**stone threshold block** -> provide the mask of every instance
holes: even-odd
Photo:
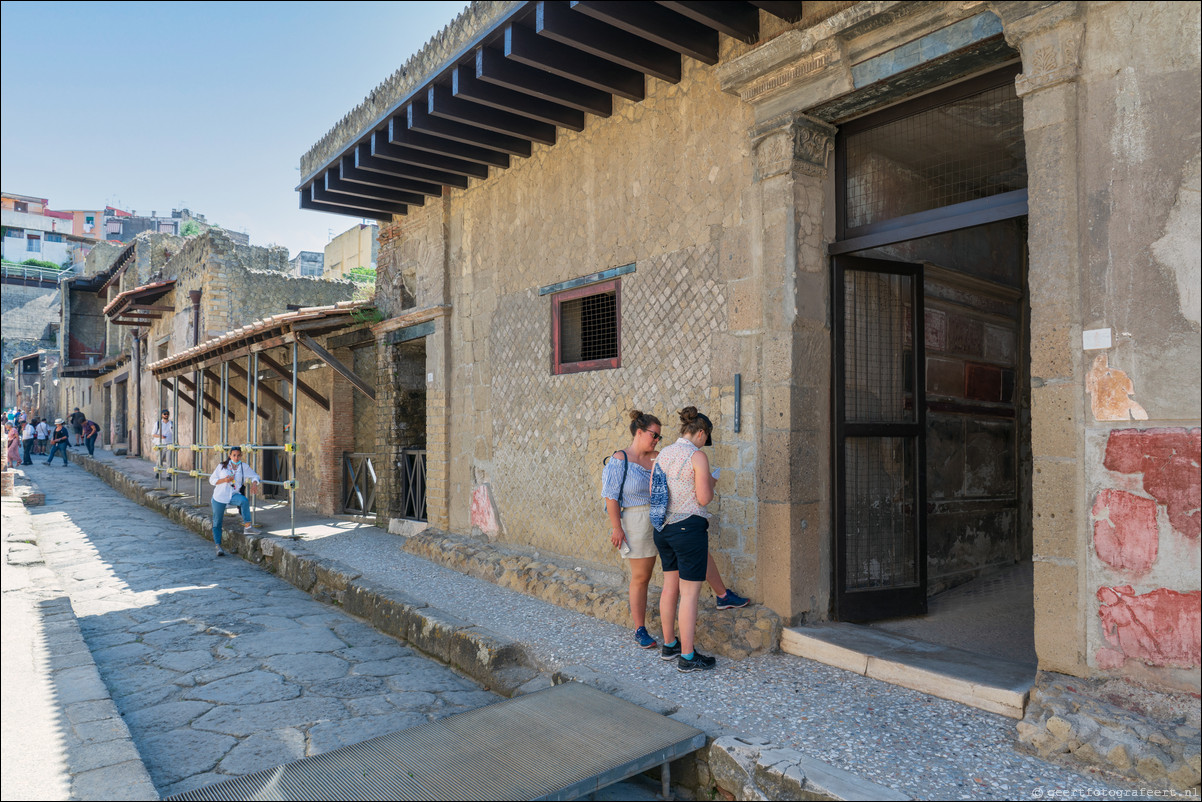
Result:
[[[782,651],[924,693],[1016,719],[1022,719],[1030,688],[1035,680],[1035,670],[1027,665],[924,642],[851,624],[832,623],[784,629],[781,638]]]

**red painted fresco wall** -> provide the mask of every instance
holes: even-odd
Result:
[[[1177,538],[1196,550],[1202,529],[1202,428],[1115,429],[1108,435],[1103,464],[1110,473],[1111,485],[1096,492],[1091,513],[1094,551],[1101,562],[1133,583],[1100,586],[1095,593],[1100,604],[1099,616],[1106,644],[1096,651],[1097,664],[1104,669],[1118,669],[1128,660],[1137,660],[1153,667],[1194,668],[1202,665],[1202,595],[1194,576],[1194,587],[1160,587],[1138,594],[1133,584],[1155,582],[1155,576],[1174,572],[1157,571],[1164,538]]]

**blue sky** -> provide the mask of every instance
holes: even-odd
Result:
[[[299,2],[239,3],[161,2],[65,3],[5,1],[0,8],[0,181],[5,192],[47,197],[53,209],[119,207],[144,213],[185,207],[206,215],[210,222],[250,234],[252,244],[286,245],[293,256],[300,250],[321,250],[330,237],[358,222],[352,218],[298,210],[298,159],[330,128],[466,6],[466,2]]]

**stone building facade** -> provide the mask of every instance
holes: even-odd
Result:
[[[172,407],[172,396],[155,378],[148,365],[233,330],[289,309],[347,301],[355,290],[351,283],[290,275],[286,248],[239,245],[217,228],[187,239],[160,234],[141,233],[127,246],[109,253],[109,261],[64,284],[63,346],[67,363],[60,389],[65,410],[79,406],[102,427],[100,444],[149,458],[153,454],[153,430],[161,409]],[[175,429],[181,442],[195,442],[195,416],[189,404],[181,404]],[[208,409],[204,443],[220,442],[217,416]],[[284,432],[264,428],[263,436],[284,443]],[[193,453],[180,453],[180,468],[192,468]],[[236,424],[241,427],[237,442],[246,442],[246,422],[244,413]],[[194,377],[190,389],[185,384],[185,397],[194,398]],[[274,423],[277,429],[283,425],[277,414]]]
[[[378,373],[393,394],[379,408],[386,517],[398,515],[391,467],[423,397],[429,522],[434,528],[599,563],[613,563],[597,498],[602,458],[627,442],[623,414],[634,407],[659,415],[670,433],[679,407],[694,403],[716,421],[714,463],[723,468],[710,544],[727,579],[793,623],[880,617],[924,610],[926,596],[1006,565],[1033,563],[1034,642],[1041,670],[1078,677],[1128,680],[1168,692],[1199,692],[1199,406],[1199,8],[1177,3],[984,2],[920,4],[871,1],[807,4],[790,20],[761,11],[753,44],[722,35],[715,65],[683,57],[678,81],[647,78],[642,100],[612,97],[612,110],[530,146],[530,156],[380,220]],[[301,159],[306,182],[325,176],[347,148],[375,150],[382,119],[395,146],[398,126],[438,106],[443,76],[472,75],[470,59],[451,71],[449,59],[478,46],[476,76],[499,51],[526,65],[537,57],[519,52],[524,29],[556,40],[554,4],[476,3]],[[599,370],[560,371],[556,306],[589,287],[613,295],[620,327],[618,359]],[[898,556],[920,529],[923,560]],[[315,209],[339,202],[314,190]]]

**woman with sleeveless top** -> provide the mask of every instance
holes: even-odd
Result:
[[[664,577],[664,586],[660,602],[664,642],[660,656],[667,661],[676,657],[678,670],[684,673],[714,669],[715,659],[696,650],[694,642],[700,591],[706,577],[709,513],[705,508],[714,498],[715,479],[710,473],[709,460],[700,447],[712,445],[712,421],[690,405],[679,412],[682,425],[680,439],[660,452],[654,463],[666,476],[669,492],[667,511],[663,528],[653,536],[660,555]],[[674,633],[679,626],[679,639]]]
[[[649,512],[650,469],[659,452],[655,450],[661,439],[662,423],[656,416],[633,410],[630,414],[631,444],[623,451],[614,452],[604,468],[602,490],[611,524],[611,542],[630,563],[629,605],[635,626],[634,639],[641,648],[649,649],[659,645],[645,627],[648,591],[658,550],[655,546]],[[706,578],[717,598],[717,609],[724,610],[746,606],[750,602],[725,586],[712,556],[707,554]]]

